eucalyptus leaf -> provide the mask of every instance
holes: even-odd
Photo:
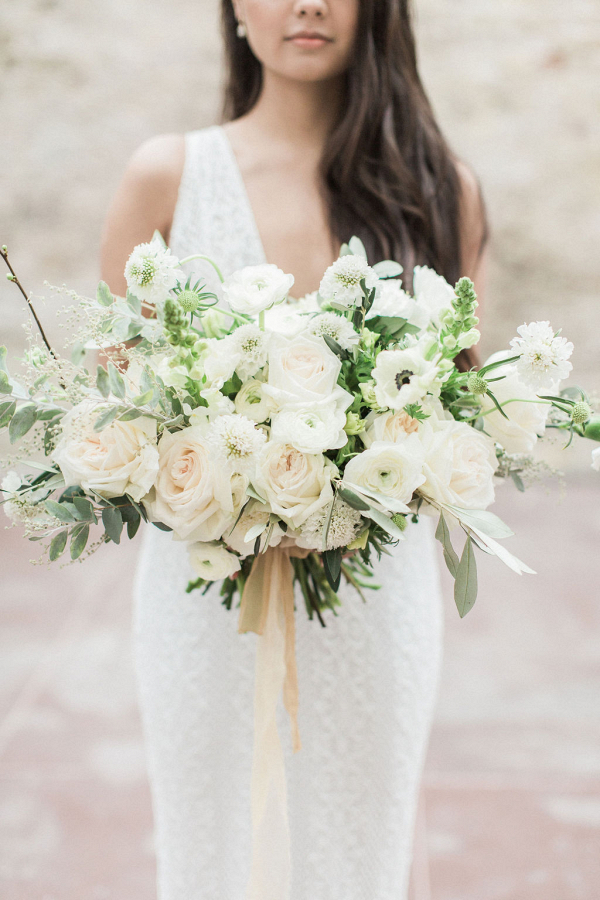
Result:
[[[517,489],[521,492],[525,492],[525,485],[520,475],[516,472],[511,472],[511,477]]]
[[[133,398],[133,404],[139,407],[148,404],[152,400],[154,393],[154,388],[152,387],[143,393]]]
[[[486,510],[464,509],[446,503],[446,506],[459,521],[482,532],[487,536],[498,539],[506,538],[514,535],[514,532],[496,515]]]
[[[325,551],[327,550],[327,546],[329,531],[331,523],[335,501],[335,495],[331,502],[330,502],[323,530],[322,543],[322,550]]]
[[[98,432],[102,430],[114,420],[119,412],[119,406],[113,406],[104,410],[94,423],[94,431]]]
[[[111,331],[114,339],[118,342],[122,342],[126,340],[128,336],[130,324],[129,318],[119,317],[114,320]]]
[[[367,261],[367,255],[366,250],[362,241],[356,236],[352,236],[349,241],[348,244],[351,254],[363,257]]]
[[[139,528],[141,521],[141,517],[139,514],[134,518],[127,520],[127,535],[130,540],[134,538]]]
[[[0,428],[7,426],[16,410],[16,401],[11,400],[3,402],[0,406]]]
[[[96,384],[100,392],[104,398],[108,398],[110,393],[110,387],[109,383],[108,374],[104,368],[99,364],[97,368]]]
[[[36,417],[38,421],[48,421],[53,419],[59,416],[64,414],[65,410],[56,407],[54,408],[38,408]]]
[[[141,315],[141,302],[131,291],[127,291],[126,300],[127,305],[133,314],[137,316]]]
[[[383,260],[371,266],[380,278],[395,278],[403,272],[403,267],[395,261],[391,260]]]
[[[66,547],[68,536],[68,530],[65,529],[55,534],[50,543],[49,552],[49,557],[50,561],[54,561],[60,557],[64,551]]]
[[[96,299],[99,304],[105,307],[111,307],[114,301],[109,287],[104,281],[100,281],[97,286]]]
[[[371,519],[391,536],[399,540],[403,540],[404,536],[401,530],[395,525],[391,519],[387,517],[384,513],[372,507],[369,510],[364,512],[363,515]]]
[[[71,559],[75,560],[80,557],[87,543],[89,535],[89,525],[85,524],[78,528],[73,530],[70,545],[70,551]]]
[[[36,421],[36,408],[34,404],[26,404],[18,409],[14,414],[9,425],[9,438],[11,444],[23,437],[33,426]]]
[[[364,497],[370,498],[392,512],[409,513],[410,509],[406,504],[396,499],[385,496],[377,492],[370,490],[351,482],[345,482],[346,485],[358,494]]]
[[[143,411],[136,409],[129,409],[118,416],[119,421],[130,421],[138,418],[144,415]]]
[[[12,393],[12,386],[8,376],[5,371],[0,370],[0,393],[4,394],[8,394]]]
[[[80,342],[76,342],[73,346],[71,352],[71,361],[73,365],[78,366],[80,365],[85,357],[86,351],[84,344]]]
[[[258,523],[249,529],[244,536],[244,542],[250,543],[262,534],[266,529],[268,525],[268,520],[263,523]]]
[[[82,520],[96,521],[92,503],[87,497],[74,496],[72,502]]]
[[[455,579],[459,564],[459,559],[453,547],[451,542],[449,529],[444,516],[443,511],[440,511],[440,516],[437,528],[435,534],[435,538],[442,544],[443,550],[443,554],[448,570]]]
[[[7,347],[4,345],[0,345],[0,370],[8,374],[7,361]]]
[[[116,544],[120,544],[120,538],[123,526],[123,518],[119,509],[112,507],[105,507],[102,511],[102,520],[106,533],[110,539]]]
[[[476,561],[471,538],[468,535],[465,544],[458,567],[456,575],[454,591],[454,597],[460,617],[462,618],[468,613],[475,603],[477,596],[477,574]]]
[[[44,500],[44,506],[50,514],[64,523],[68,523],[70,524],[76,522],[76,518],[63,503],[59,503],[51,499]]]
[[[109,385],[113,394],[121,399],[125,398],[126,392],[124,379],[112,362],[109,361],[107,367]]]
[[[360,497],[357,494],[345,487],[342,486],[338,488],[338,494],[344,502],[354,509],[361,511],[367,510],[370,508],[370,504]]]
[[[262,504],[266,504],[266,499],[257,492],[252,485],[248,485],[246,489],[246,494],[250,497],[256,500]]]
[[[333,591],[337,592],[340,586],[341,574],[342,552],[340,547],[332,550],[328,550],[323,553],[323,565],[326,577]]]
[[[347,350],[346,352],[337,341],[329,335],[323,333],[321,336],[331,351],[337,356],[342,359],[346,359],[348,356]]]

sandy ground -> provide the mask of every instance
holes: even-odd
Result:
[[[460,623],[448,596],[448,637],[444,678],[425,781],[412,900],[597,900],[600,827],[599,590],[597,482],[592,480],[587,446],[567,464],[570,501],[560,503],[557,491],[531,490],[512,510],[513,492],[498,504],[519,535],[518,551],[541,575],[521,580],[487,559],[482,567],[480,601],[468,618]],[[153,900],[151,821],[129,651],[130,577],[135,548],[121,554],[115,566],[100,555],[81,570],[29,568],[30,547],[11,530],[0,543],[0,895],[8,900]],[[422,71],[439,116],[454,147],[478,172],[486,195],[492,227],[491,264],[485,314],[484,351],[504,346],[524,319],[547,317],[577,345],[574,359],[581,382],[600,392],[598,339],[600,284],[600,7],[596,0],[421,0],[417,4]],[[84,5],[73,0],[5,0],[0,9],[0,242],[7,243],[25,285],[42,294],[44,279],[90,292],[97,277],[98,244],[105,210],[130,153],[146,138],[159,132],[188,130],[213,122],[218,112],[219,61],[214,2],[175,0],[168,6],[134,1]],[[15,290],[0,280],[1,336],[15,351],[22,346],[22,312]],[[61,340],[50,305],[44,311],[54,339]]]

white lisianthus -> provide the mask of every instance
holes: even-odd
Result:
[[[179,261],[168,248],[164,248],[157,240],[136,246],[127,261],[125,268],[125,277],[128,288],[141,302],[155,303],[165,300],[169,292],[179,283],[179,277],[176,271],[179,267]]]
[[[567,378],[572,369],[572,365],[568,360],[573,351],[573,344],[562,337],[556,335],[547,320],[523,325],[517,329],[519,337],[513,338],[510,345],[515,355],[522,354],[516,365],[520,379],[530,388],[538,391],[548,391],[556,388],[558,382]]]
[[[425,480],[423,473],[424,453],[419,438],[416,434],[411,434],[398,444],[385,441],[374,441],[368,449],[350,459],[344,470],[343,482],[360,487],[405,504],[410,501],[414,492]]]
[[[439,394],[442,377],[436,362],[425,359],[422,346],[418,345],[400,350],[386,350],[379,353],[372,375],[375,382],[375,394],[379,407],[399,410],[408,404],[421,402],[429,392],[434,395]]]
[[[196,574],[207,581],[214,581],[229,578],[240,570],[240,561],[238,557],[225,549],[222,544],[214,542],[195,542],[188,545],[188,550],[190,562]]]
[[[418,302],[402,289],[400,280],[381,280],[378,285],[374,303],[366,316],[367,320],[379,316],[404,318],[410,324],[422,329],[426,328],[429,323],[429,315],[427,309]]]
[[[286,407],[271,418],[271,439],[283,443],[290,444],[303,453],[320,453],[328,450],[341,448],[347,443],[348,437],[345,431],[346,414],[333,403],[316,406]]]
[[[367,449],[376,441],[397,442],[405,439],[407,435],[418,432],[419,426],[418,420],[410,416],[405,411],[401,410],[397,412],[388,411],[383,413],[370,413],[366,420],[366,429],[360,436]]]
[[[422,423],[419,434],[425,453],[424,475],[425,481],[421,488],[422,493],[438,501],[467,509],[486,509],[494,500],[494,475],[497,465],[494,441],[466,423],[449,420],[440,421],[433,419]]]
[[[206,438],[204,429],[194,426],[175,433],[164,433],[159,444],[160,462],[159,473],[153,488],[143,501],[151,521],[161,522],[173,529],[174,536],[181,540],[209,541],[219,539],[226,527],[234,521],[244,499],[248,478],[239,474],[231,475],[231,470],[215,452],[214,445]]]
[[[245,416],[257,423],[265,422],[270,416],[272,409],[272,399],[264,392],[264,383],[255,379],[250,379],[242,385],[234,400],[235,410],[238,414]]]
[[[600,446],[592,451],[592,468],[600,473]]]
[[[272,397],[279,408],[289,405],[319,405],[323,403],[334,403],[340,409],[345,410],[352,401],[351,395],[336,384],[341,368],[341,363],[338,357],[330,350],[322,339],[312,335],[306,335],[291,339],[278,335],[273,335],[269,351],[269,372],[265,392]]]
[[[338,498],[336,498],[331,515],[327,539],[327,550],[345,547],[355,539],[365,525],[360,513]],[[323,534],[329,514],[329,507],[324,507],[311,515],[302,526],[299,534],[295,534],[295,541],[298,546],[308,549],[323,550]]]
[[[94,423],[108,406],[87,398],[69,411],[61,421],[61,437],[50,457],[60,468],[67,486],[78,485],[87,491],[94,491],[104,497],[109,498],[128,494],[138,502],[152,487],[159,469],[159,453],[157,447],[157,428],[155,420],[144,416],[128,422],[116,420],[99,432],[94,431]]]
[[[351,322],[342,316],[332,312],[317,315],[310,319],[308,330],[311,334],[321,337],[325,335],[329,336],[339,344],[342,349],[349,350],[359,341],[360,337],[354,328]]]
[[[270,333],[261,330],[257,325],[249,324],[237,328],[230,337],[227,348],[232,347],[239,358],[235,371],[243,381],[254,375],[266,364]]]
[[[452,302],[455,298],[455,291],[445,279],[427,266],[415,266],[413,272],[413,293],[421,309],[425,309],[431,323],[438,329],[441,324],[441,320],[445,312],[452,309]]]
[[[266,440],[265,434],[257,428],[254,422],[242,415],[235,414],[219,416],[212,422],[207,432],[207,436],[219,453],[231,466],[234,471],[249,471],[256,462],[256,458]]]
[[[230,317],[225,314],[217,307],[212,307],[202,311],[201,316],[201,324],[204,335],[208,338],[222,338],[228,333],[231,321]]]
[[[199,363],[211,387],[220,388],[231,378],[241,360],[241,353],[229,336],[223,339],[207,339],[205,348],[202,352]]]
[[[297,450],[291,445],[273,441],[269,441],[264,448],[258,464],[255,486],[259,493],[266,498],[273,512],[279,516],[293,528],[298,528],[308,517],[334,498],[330,479],[337,471],[336,467],[320,454],[305,454]]]
[[[256,266],[249,266],[235,272],[225,280],[222,286],[222,291],[232,310],[237,313],[255,316],[281,302],[285,299],[294,282],[294,276],[285,273],[273,264],[264,263]]]
[[[508,419],[504,418],[497,410],[491,399],[485,395],[482,398],[482,411],[487,414],[483,418],[485,431],[509,453],[519,453],[530,454],[533,450],[538,438],[544,435],[551,404],[537,401],[537,393],[521,381],[514,365],[507,365],[493,370],[494,377],[503,376],[501,380],[494,382],[491,387],[496,398],[505,410]],[[507,353],[496,353],[487,360],[488,364],[502,358]]]
[[[245,535],[254,527],[260,524],[267,525],[271,512],[269,507],[255,500],[250,500],[245,507],[241,516],[232,531],[226,531],[223,536],[223,540],[243,558],[254,553],[255,538],[245,542]],[[281,541],[284,533],[279,525],[275,524],[270,534],[269,546],[273,547],[278,545]],[[260,538],[263,544],[266,538],[268,527]]]
[[[350,254],[341,257],[332,264],[326,271],[320,283],[319,294],[321,298],[335,308],[343,310],[353,308],[362,303],[363,293],[360,282],[364,280],[369,291],[378,284],[379,280],[377,274],[367,263],[364,257]]]

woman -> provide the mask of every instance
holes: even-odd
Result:
[[[430,264],[453,283],[461,273],[470,275],[480,291],[485,222],[477,184],[469,170],[452,156],[438,130],[417,73],[407,0],[234,0],[222,0],[227,67],[224,126],[150,139],[133,157],[108,216],[103,247],[103,276],[115,292],[124,293],[123,267],[132,248],[159,229],[179,257],[201,251],[215,258],[225,272],[267,260],[295,276],[294,297],[314,291],[345,240],[355,233],[364,241],[371,262],[392,257],[403,263],[408,283],[414,263]],[[338,617],[330,616],[324,629],[296,610],[302,751],[292,756],[284,720],[279,724],[286,746],[293,871],[292,900],[400,900],[406,896],[418,785],[434,703],[441,651],[441,608],[431,528],[423,521],[375,572],[382,590],[370,592],[366,604],[346,590]],[[237,635],[237,616],[222,609],[215,587],[205,596],[181,591],[188,568],[185,548],[157,530],[148,529],[138,574],[136,614],[137,663],[156,820],[160,900],[242,900],[250,863],[250,796],[254,635]],[[211,282],[211,270],[199,262],[192,270]]]

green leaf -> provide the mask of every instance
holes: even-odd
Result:
[[[487,389],[486,394],[493,402],[495,406],[498,411],[506,420],[510,419],[502,407],[493,393]]]
[[[45,507],[50,514],[61,521],[61,522],[70,524],[76,522],[75,517],[65,505],[50,499],[48,499],[43,502]]]
[[[37,413],[37,421],[48,421],[55,418],[60,415],[64,414],[65,410],[58,408],[50,408],[42,409],[38,408]]]
[[[249,543],[250,542],[261,536],[266,529],[268,524],[268,520],[263,523],[258,523],[249,529],[244,536],[244,541]]]
[[[6,372],[0,370],[0,393],[7,394],[12,393],[12,386],[10,382],[9,378]]]
[[[399,275],[403,272],[403,267],[398,263],[392,260],[383,260],[371,266],[380,278],[393,278]]]
[[[11,444],[23,437],[29,431],[36,421],[36,408],[34,404],[26,404],[18,409],[13,416],[10,422],[9,429],[9,438]]]
[[[393,512],[406,513],[410,512],[409,507],[404,503],[394,498],[391,498],[357,485],[351,482],[345,482],[351,489],[360,495],[371,499]]]
[[[322,550],[325,551],[327,550],[327,546],[328,536],[332,518],[335,501],[335,495],[331,502],[330,502],[325,523],[323,530],[322,543]]]
[[[141,521],[141,517],[139,514],[134,518],[132,518],[127,521],[127,533],[130,540],[134,538],[139,528]]]
[[[457,569],[454,592],[454,597],[460,617],[462,618],[468,613],[475,603],[477,596],[477,576],[476,561],[473,546],[473,541],[468,535],[464,549]]]
[[[50,561],[54,561],[60,557],[64,551],[66,547],[68,535],[68,530],[66,529],[57,533],[51,540],[49,550],[49,557]]]
[[[124,398],[126,394],[125,383],[123,378],[116,368],[113,363],[109,361],[107,366],[109,386],[114,395],[122,399]]]
[[[123,422],[134,420],[144,415],[143,411],[136,409],[129,409],[124,412],[118,417],[119,421],[125,421]]]
[[[435,534],[435,538],[443,545],[443,555],[448,569],[453,577],[456,578],[457,572],[459,565],[459,559],[452,545],[449,530],[445,518],[442,511],[440,511],[440,517]]]
[[[123,525],[123,518],[119,509],[112,507],[105,507],[102,511],[102,521],[107,535],[114,543],[119,544]]]
[[[76,529],[73,530],[71,539],[70,550],[71,559],[75,560],[80,557],[87,543],[89,535],[89,525],[85,524]]]
[[[341,547],[336,549],[324,551],[322,555],[325,574],[330,585],[333,591],[337,592],[340,586],[341,574],[342,552]]]
[[[98,432],[102,430],[114,420],[119,412],[119,406],[112,406],[107,409],[98,417],[94,423],[94,431]]]
[[[108,374],[104,368],[99,364],[97,368],[96,384],[100,392],[104,398],[108,398],[110,393],[110,387],[108,378]]]
[[[466,509],[449,504],[445,506],[463,523],[482,532],[489,537],[499,539],[511,537],[514,533],[498,516],[486,510]]]
[[[525,492],[525,485],[520,475],[516,472],[511,472],[511,477],[517,489],[521,492]]]
[[[520,359],[520,354],[515,356],[497,360],[484,366],[477,371],[477,374],[483,377],[488,372],[501,367],[514,363]]]
[[[72,502],[82,520],[96,521],[92,503],[87,497],[73,496]]]
[[[331,351],[342,360],[348,358],[348,353],[341,346],[336,340],[329,335],[323,334],[321,336]]]
[[[138,317],[141,313],[141,301],[133,294],[128,289],[126,296],[126,301],[127,305],[132,312]]]
[[[372,507],[367,511],[365,511],[363,515],[371,519],[392,537],[400,540],[405,538],[401,530],[394,524],[392,520],[383,513]]]
[[[71,353],[71,361],[73,365],[78,366],[80,365],[85,357],[86,351],[84,344],[80,342],[76,342],[73,346]]]
[[[367,510],[371,507],[367,502],[352,491],[344,487],[338,487],[338,494],[344,502],[354,509],[361,511]]]
[[[154,392],[154,388],[151,388],[134,398],[132,402],[136,406],[142,406],[148,404],[152,399]]]
[[[8,374],[7,361],[6,363],[7,357],[7,349],[5,345],[1,345],[0,348],[0,370]]]
[[[156,241],[161,245],[164,250],[168,249],[168,246],[163,236],[159,230],[155,229],[152,238],[152,242]]]
[[[16,409],[16,401],[9,400],[4,402],[0,404],[0,428],[5,427],[10,421]]]
[[[96,298],[99,304],[105,307],[111,307],[114,301],[109,287],[104,281],[100,281],[97,287]]]
[[[347,244],[351,254],[363,257],[366,261],[367,257],[366,250],[362,241],[356,236],[352,236]]]

